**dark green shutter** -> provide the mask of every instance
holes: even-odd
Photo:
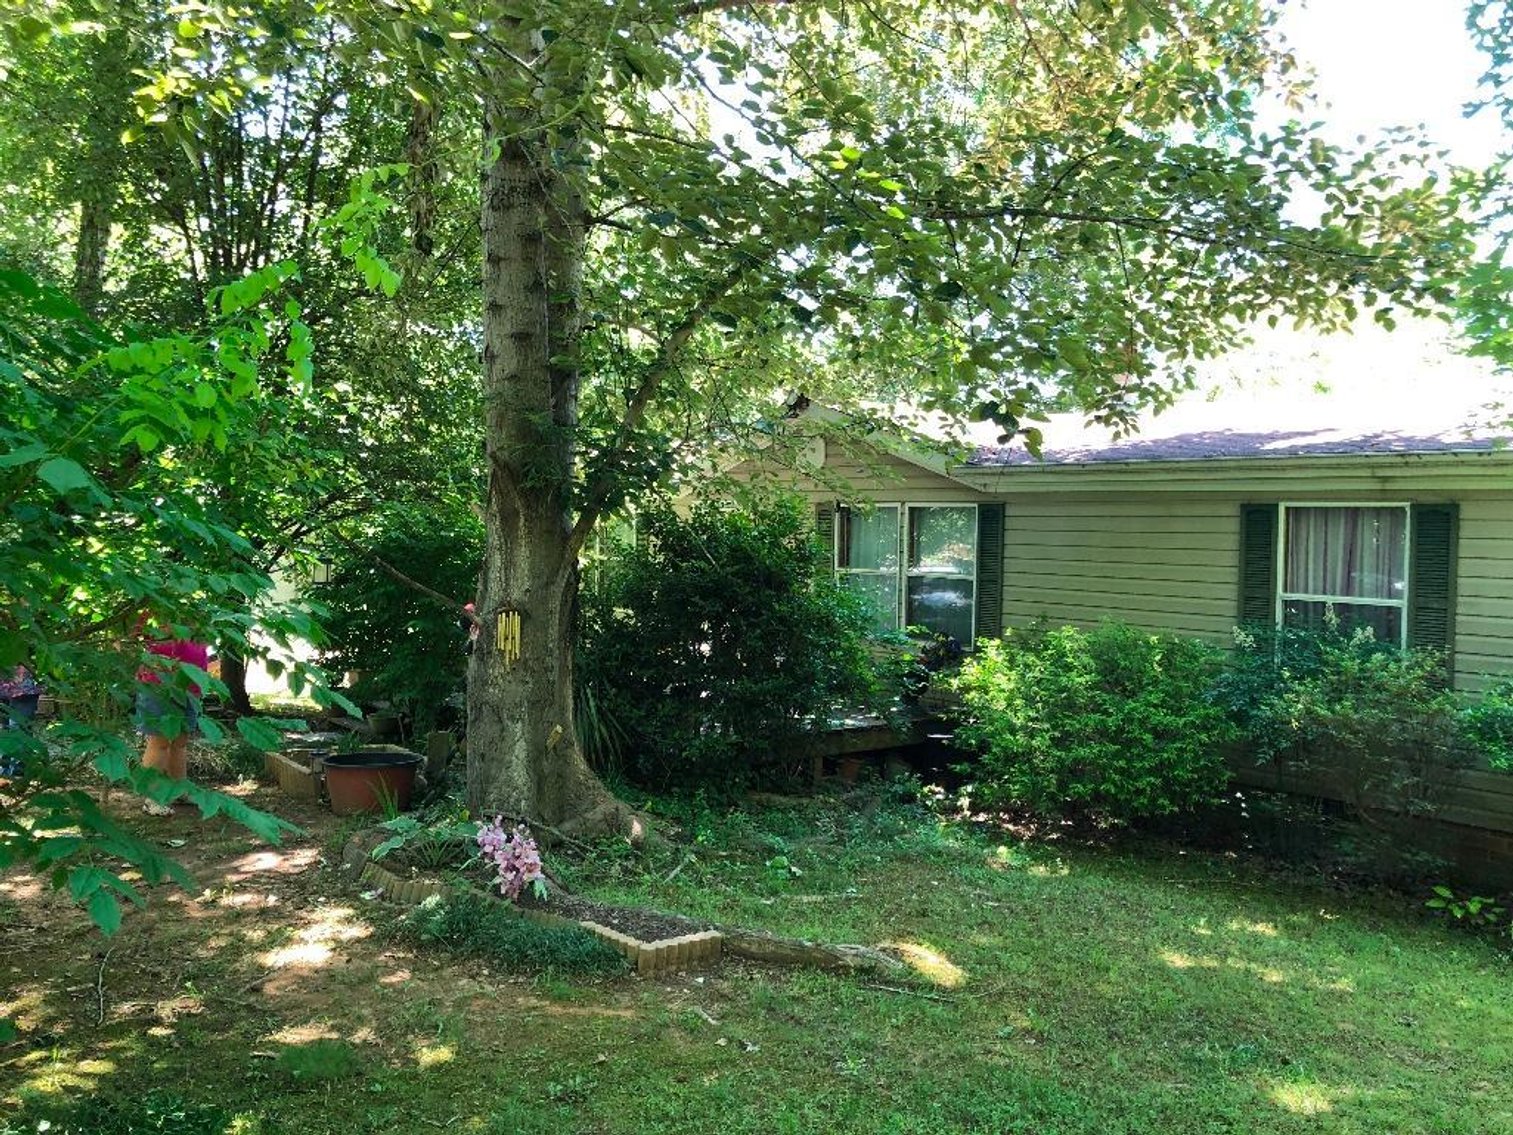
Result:
[[[978,506],[976,577],[976,637],[981,638],[999,638],[1002,633],[1004,564],[1004,504],[984,504]]]
[[[1430,647],[1443,650],[1448,654],[1453,650],[1458,522],[1458,507],[1454,504],[1422,504],[1412,506],[1407,642],[1410,647]]]
[[[1241,506],[1238,623],[1243,626],[1271,626],[1275,624],[1277,588],[1276,572],[1278,509],[1277,504],[1246,504]]]
[[[830,552],[832,564],[835,547],[835,506],[833,501],[821,501],[815,503],[815,537],[821,546]]]

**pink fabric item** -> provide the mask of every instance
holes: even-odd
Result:
[[[149,642],[146,647],[148,652],[179,662],[184,662],[204,670],[208,669],[209,659],[209,649],[207,645],[187,640],[171,640],[165,641]],[[161,673],[151,666],[143,666],[138,673],[139,680],[149,683],[161,683]],[[197,697],[203,692],[197,684],[192,684],[189,691]]]

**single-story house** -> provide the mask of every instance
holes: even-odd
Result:
[[[1119,439],[1073,415],[1049,423],[1040,456],[986,436],[952,460],[908,430],[847,428],[854,419],[811,403],[796,409],[789,424],[799,434],[798,461],[757,457],[734,467],[734,477],[783,481],[810,497],[839,579],[873,598],[880,627],[921,625],[967,642],[1038,622],[1092,626],[1105,619],[1227,643],[1238,626],[1316,624],[1327,608],[1391,641],[1446,650],[1457,688],[1475,694],[1513,671],[1513,397],[1486,415],[1476,408],[1498,399],[1485,380],[1391,382],[1369,373],[1353,392],[1291,385],[1222,390],[1214,400],[1189,399],[1145,422],[1139,434]],[[1513,775],[1481,769],[1447,770],[1444,799],[1432,819],[1404,820],[1410,843],[1445,856],[1467,880],[1513,885]],[[1233,772],[1240,785],[1348,800],[1327,774],[1240,763]]]
[[[1137,435],[1119,439],[1071,414],[1049,423],[1039,457],[1018,441],[997,445],[995,430],[952,460],[905,430],[855,434],[836,411],[802,402],[790,425],[805,436],[802,461],[782,469],[759,457],[734,468],[737,477],[778,477],[811,497],[841,579],[874,599],[881,627],[922,625],[968,642],[1039,621],[1088,625],[1112,618],[1145,628],[1230,642],[1237,624],[1315,624],[1329,605],[1348,621],[1370,624],[1383,639],[1449,651],[1457,687],[1474,692],[1513,672],[1513,451],[1505,411],[1477,421],[1476,407],[1490,398],[1484,379],[1458,383],[1358,382],[1354,391],[1264,385],[1185,400],[1148,420]]]

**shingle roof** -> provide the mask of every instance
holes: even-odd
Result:
[[[1229,359],[1224,372],[1211,374],[1201,390],[1185,396],[1164,412],[1146,417],[1135,435],[1121,438],[1077,415],[1058,415],[1045,425],[1041,459],[1031,456],[1021,439],[1004,446],[983,437],[967,463],[976,467],[1370,454],[1402,454],[1492,450],[1513,443],[1513,396],[1508,377],[1496,375],[1487,363],[1453,353],[1440,331],[1415,333],[1364,332],[1355,336],[1283,340],[1283,347],[1260,348]]]
[[[1044,449],[1039,461],[1021,445],[978,447],[967,463],[974,466],[991,466],[1181,460],[1360,454],[1398,454],[1492,450],[1513,441],[1513,431],[1482,437],[1447,434],[1417,434],[1412,431],[1374,431],[1353,433],[1346,429],[1248,431],[1233,428],[1187,432],[1161,438],[1139,437],[1104,445],[1065,445]]]

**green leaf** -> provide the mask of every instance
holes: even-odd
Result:
[[[102,887],[107,873],[103,869],[90,865],[81,865],[70,870],[68,874],[68,888],[71,898],[77,902],[82,901]]]
[[[311,695],[318,705],[324,708],[336,707],[356,718],[363,718],[363,712],[356,704],[340,692],[326,688],[318,686],[311,690]]]
[[[92,487],[93,483],[92,479],[82,466],[70,459],[62,457],[53,457],[39,466],[36,474],[60,495],[65,495],[70,492]]]
[[[48,451],[47,447],[40,442],[33,442],[4,454],[0,454],[0,468],[9,467],[32,462],[46,455]]]
[[[85,845],[85,841],[82,837],[73,835],[61,835],[45,839],[38,849],[36,858],[39,865],[46,866],[65,859],[72,855]]]
[[[281,733],[267,721],[257,718],[241,717],[236,720],[236,728],[243,738],[253,747],[266,752],[276,751],[281,745],[283,738]]]
[[[101,889],[94,892],[87,904],[87,911],[91,919],[104,935],[110,936],[117,932],[120,926],[122,917],[118,898],[108,890]]]
[[[91,763],[99,774],[109,781],[115,782],[125,778],[129,771],[129,760],[125,752],[109,751],[95,757]]]

